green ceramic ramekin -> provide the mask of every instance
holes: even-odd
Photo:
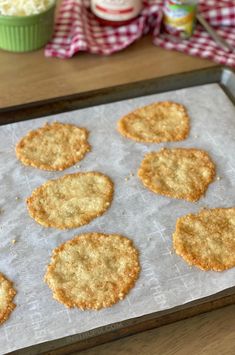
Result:
[[[44,46],[52,37],[54,24],[55,4],[49,8],[45,11],[39,14],[28,16],[6,16],[0,15],[0,48],[6,50],[14,52],[23,52],[32,51],[40,48]]]

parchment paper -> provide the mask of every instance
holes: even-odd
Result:
[[[207,85],[113,103],[34,120],[12,124],[0,127],[0,206],[3,210],[0,216],[0,271],[12,280],[18,293],[15,299],[17,306],[7,322],[0,327],[0,350],[1,354],[38,343],[82,332],[119,321],[170,308],[200,298],[210,295],[235,285],[235,268],[221,273],[201,271],[194,267],[190,268],[183,260],[172,251],[172,236],[177,218],[185,214],[198,211],[202,207],[227,207],[235,205],[235,163],[234,159],[235,147],[235,109],[218,84]],[[135,287],[124,300],[111,308],[98,311],[81,311],[77,309],[68,309],[53,299],[51,291],[43,281],[46,266],[49,262],[52,250],[61,243],[67,241],[77,234],[92,231],[122,234],[132,239],[140,252],[142,271]],[[42,227],[29,217],[26,209],[25,198],[31,195],[32,190],[47,180],[61,176],[68,172],[97,170],[109,175],[115,183],[115,196],[110,209],[103,215],[82,228],[66,231],[59,231]],[[145,153],[150,151],[159,149],[164,146],[173,147],[194,147],[204,149],[209,152],[217,166],[217,176],[222,177],[210,185],[205,197],[201,198],[198,203],[191,203],[160,196],[148,191],[137,178],[136,173]],[[81,163],[63,172],[47,172],[24,166],[16,159],[14,151],[15,143],[29,130],[38,128],[47,121],[55,120],[77,124],[89,128],[92,150]],[[157,100],[173,100],[187,106],[191,119],[191,128],[190,137],[185,141],[167,144],[140,144],[124,138],[116,130],[116,123],[119,117],[140,106]],[[131,172],[136,175],[126,181]],[[15,238],[16,244],[10,243]]]

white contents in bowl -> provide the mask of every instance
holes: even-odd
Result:
[[[0,0],[0,15],[13,16],[26,16],[38,14],[45,11],[46,10],[55,3],[56,0]]]

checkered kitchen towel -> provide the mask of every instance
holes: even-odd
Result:
[[[206,31],[198,24],[193,36],[188,40],[180,40],[176,38],[174,40],[161,31],[163,0],[145,0],[143,9],[139,17],[127,25],[118,27],[112,27],[100,25],[89,10],[89,0],[63,0],[60,9],[55,28],[54,36],[51,42],[45,47],[45,55],[49,57],[70,58],[76,53],[82,51],[98,54],[108,55],[121,50],[125,48],[145,34],[151,31],[153,38],[153,43],[156,45],[166,49],[180,51],[190,55],[197,56],[210,59],[220,64],[235,67],[235,52],[226,52],[217,45]],[[235,49],[235,0],[200,0],[199,10],[205,18],[231,46]]]

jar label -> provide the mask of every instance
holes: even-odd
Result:
[[[164,24],[167,31],[172,34],[176,34],[177,33],[186,38],[191,36],[193,32],[194,28],[196,13],[196,5],[189,1],[181,2],[183,1],[178,1],[166,0],[164,8]]]
[[[91,8],[94,14],[101,18],[106,20],[117,21],[123,21],[131,19],[135,17],[140,13],[142,6],[142,0],[92,0],[91,3]]]

